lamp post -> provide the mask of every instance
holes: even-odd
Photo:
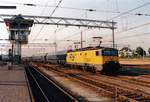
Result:
[[[129,55],[130,45],[128,43],[128,49],[127,50],[128,54],[128,58],[129,60]]]
[[[1,57],[0,60],[2,57],[2,46],[1,49]]]
[[[143,61],[144,59],[144,47],[143,49]],[[142,41],[142,42],[144,46],[144,41]]]

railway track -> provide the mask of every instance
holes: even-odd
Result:
[[[35,102],[80,102],[77,98],[73,96],[69,93],[64,90],[55,83],[47,78],[47,77],[40,72],[32,66],[28,66],[27,68],[26,66],[26,70],[27,76],[29,80],[30,86],[32,90],[32,94],[33,92]]]
[[[123,65],[124,69],[128,68],[128,69],[132,70],[133,67],[133,71],[135,67],[137,71],[138,68],[139,72],[140,73],[142,73],[138,75],[136,71],[137,76],[132,76],[132,77],[129,75],[124,76],[120,76],[116,77],[122,80],[123,81],[124,81],[136,84],[141,85],[146,87],[150,87],[150,70],[147,69],[150,69],[150,65]],[[111,78],[113,77],[108,77]]]
[[[128,68],[141,68],[150,69],[150,64],[135,65],[126,64],[122,64],[123,67]]]
[[[135,84],[147,87],[150,87],[150,79],[147,78],[143,76],[137,77],[138,78],[132,77],[133,78],[126,76],[127,77],[118,76],[119,79],[123,81]],[[144,79],[146,80],[143,80]]]
[[[141,77],[146,78],[150,79],[150,76],[143,76]]]
[[[98,90],[102,90],[99,92],[103,91],[101,92],[105,92],[113,97],[118,101],[133,101],[148,102],[150,101],[150,96],[143,92],[139,92],[136,90],[131,89],[133,88],[123,87],[123,85],[119,85],[116,83],[114,83],[106,81],[103,80],[103,81],[99,79],[100,80],[97,80],[93,78],[89,77],[90,76],[83,74],[85,75],[79,74],[81,75],[71,73],[70,75],[65,69],[65,71],[61,70],[57,69],[59,68],[54,68],[49,66],[42,65],[52,71],[54,71],[56,73],[60,74],[64,73],[67,77],[72,78],[78,80],[83,83],[85,84],[86,83],[91,86],[97,88]]]
[[[101,77],[101,79],[97,78],[90,77],[90,76],[85,75],[83,76],[74,76],[80,78],[80,80],[84,80],[86,82],[94,84],[96,86],[100,87],[104,89],[107,89],[107,91],[115,92],[114,94],[118,95],[119,99],[121,97],[123,97],[129,100],[143,101],[146,102],[144,101],[149,101],[150,99],[149,97],[148,99],[148,95],[145,95],[148,93],[143,92],[141,93],[140,94],[137,90],[133,90],[133,89],[129,87],[125,87],[122,85],[117,84],[119,83],[108,82],[106,78],[105,80],[105,77]],[[143,93],[145,94],[141,94]]]

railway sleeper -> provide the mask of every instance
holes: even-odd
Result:
[[[117,95],[118,93],[118,98],[120,99],[120,96],[124,96],[125,97],[121,97],[122,100],[126,100],[127,99],[128,100],[132,100],[128,102],[133,102],[133,99],[135,102],[135,100],[137,101],[141,101],[146,100],[146,101],[147,102],[148,99],[149,101],[150,99],[149,97],[146,97],[141,94],[134,93],[129,91],[123,91],[123,90],[118,88]],[[126,102],[127,101],[125,101],[125,102]],[[144,101],[144,102],[145,102],[145,101]]]
[[[131,93],[130,91],[123,92],[123,90],[122,89],[117,88],[118,89],[117,94],[120,94],[127,97],[127,98],[129,98],[129,99],[134,99],[135,97],[138,97],[138,99],[144,97],[141,94]],[[100,87],[108,90],[113,90],[113,88],[109,86],[109,87],[106,85],[102,83],[100,84],[100,83],[95,83],[95,82],[93,82],[94,85],[98,85],[99,86],[100,85]],[[78,77],[80,80],[83,80],[87,82],[89,82],[89,80],[86,80],[83,78]],[[71,77],[75,77],[71,75]],[[77,77],[76,77],[77,78]],[[123,94],[122,94],[123,93]],[[125,94],[124,94],[125,93]]]
[[[137,97],[134,99],[140,102],[142,101],[145,102],[150,101],[150,99],[146,99],[145,97]]]
[[[137,97],[140,99],[135,99],[124,96],[119,96],[117,99],[118,102],[137,102],[135,101],[142,102],[149,102],[149,99],[145,99],[142,97]]]
[[[130,94],[127,96],[130,98],[135,98],[133,99],[143,97],[142,95],[134,93]]]
[[[118,98],[120,98],[121,100],[124,100],[126,102],[127,99],[129,102],[133,102],[133,99],[135,101],[134,97],[143,97],[141,95],[138,95],[139,94],[132,93],[128,91],[125,92],[125,94],[124,94],[123,95],[121,94],[122,92],[120,92],[119,93],[117,92],[117,94],[121,94],[121,95],[119,95],[119,97]],[[113,90],[113,88],[112,87],[108,87],[107,85],[104,84],[101,84],[101,88],[107,89],[107,90]],[[81,78],[83,80],[89,82],[88,81]],[[93,84],[98,84],[93,82]],[[122,96],[124,96],[123,98]],[[120,89],[121,90],[121,89]],[[121,97],[120,96],[121,96]],[[130,101],[129,100],[130,100]]]
[[[117,101],[120,102],[135,102],[137,100],[131,99],[125,96],[120,95],[117,97]]]
[[[146,97],[145,97],[141,94],[132,93],[130,94],[124,96],[126,96],[137,101],[142,101],[146,102],[143,100],[147,100],[146,101],[150,100],[150,98]]]

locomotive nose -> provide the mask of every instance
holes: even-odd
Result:
[[[120,67],[120,64],[114,61],[110,61],[105,63],[104,63],[102,72],[106,74],[117,74],[118,71]]]

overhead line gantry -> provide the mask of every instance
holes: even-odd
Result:
[[[111,29],[112,31],[112,37],[113,47],[115,47],[114,34],[114,29],[116,29],[116,22],[112,21],[104,21],[98,20],[84,19],[74,18],[58,17],[41,16],[39,16],[25,15],[21,15],[22,17],[28,19],[26,18],[32,19],[34,20],[34,24],[38,24],[51,25],[64,26],[68,27],[67,26],[85,27],[90,28],[98,28]],[[0,17],[3,19],[15,17],[18,15],[1,14],[0,13]],[[1,20],[0,22],[2,23],[5,21]]]
[[[53,25],[58,25],[71,26],[86,27],[101,28],[112,29],[116,29],[115,25],[116,23],[117,22],[109,21],[94,20],[88,19],[84,19],[74,18],[58,17],[41,16],[36,16],[26,15],[20,15],[25,18],[29,18],[34,20],[34,24],[38,24]],[[3,18],[8,18],[18,16],[16,15],[10,15],[4,14],[0,14],[0,17]],[[3,21],[0,21],[1,22],[3,23]]]

